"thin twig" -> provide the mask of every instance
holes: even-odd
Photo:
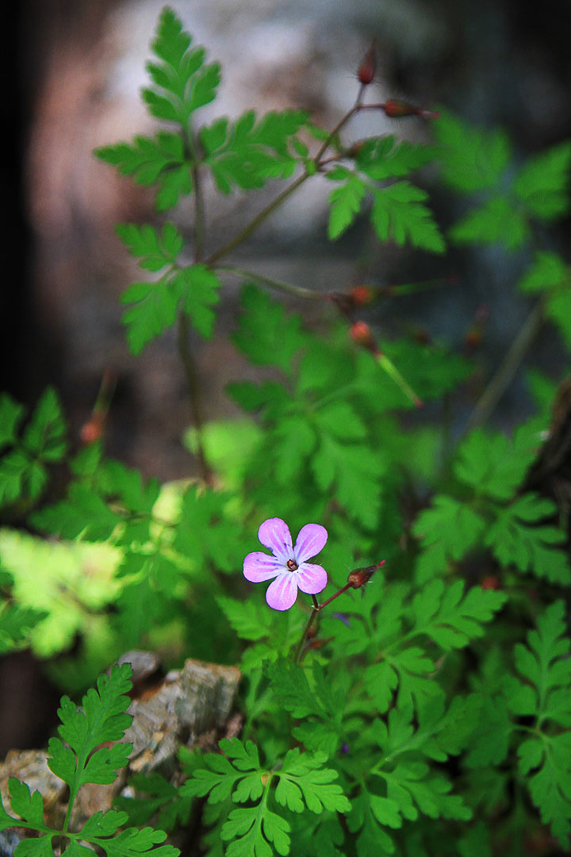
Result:
[[[240,277],[245,279],[259,282],[274,290],[289,294],[296,297],[313,300],[322,300],[324,296],[323,292],[315,291],[274,279],[258,273],[232,265],[215,266],[218,271],[223,271]]]
[[[525,356],[536,337],[543,323],[545,315],[545,298],[540,298],[532,309],[500,366],[490,381],[474,408],[467,422],[466,431],[486,422],[516,374]]]

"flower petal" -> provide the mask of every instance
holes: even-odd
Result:
[[[311,523],[302,527],[297,538],[295,548],[295,557],[299,566],[306,560],[313,557],[321,551],[327,542],[328,534],[326,528],[320,525]]]
[[[327,584],[327,573],[324,568],[318,565],[309,563],[303,563],[295,573],[299,589],[306,594],[316,594],[322,591]]]
[[[266,599],[269,606],[273,609],[283,611],[290,609],[296,601],[297,595],[297,575],[288,571],[281,574],[271,583],[266,592]]]
[[[271,518],[262,523],[259,529],[258,534],[259,539],[262,544],[272,550],[275,556],[284,564],[293,557],[293,551],[291,534],[287,525],[282,519],[276,518]]]
[[[254,552],[247,555],[244,560],[243,569],[243,574],[248,581],[256,583],[272,579],[284,571],[283,564],[278,561],[275,557],[262,552]]]

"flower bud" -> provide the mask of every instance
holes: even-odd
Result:
[[[94,412],[88,421],[82,427],[80,431],[80,438],[83,444],[88,445],[92,444],[102,436],[105,424],[105,415],[100,412]]]
[[[375,44],[373,41],[362,61],[358,71],[358,78],[360,83],[365,86],[370,84],[374,79],[376,67]]]
[[[362,321],[357,321],[351,326],[350,331],[351,338],[360,345],[377,354],[377,349],[371,333],[369,325]]]
[[[368,582],[376,570],[386,562],[384,560],[376,564],[368,567],[363,567],[355,569],[348,574],[347,582],[354,589],[360,588]]]
[[[364,285],[354,286],[351,290],[350,295],[355,306],[357,306],[370,303],[373,299],[374,295],[370,287]]]

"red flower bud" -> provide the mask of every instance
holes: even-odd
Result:
[[[105,415],[100,412],[95,412],[87,422],[82,427],[80,431],[80,437],[83,444],[88,445],[93,443],[100,438],[103,432],[105,424]]]
[[[370,303],[373,299],[373,292],[368,286],[362,285],[352,287],[350,294],[351,297],[355,306],[357,306]]]
[[[355,569],[348,575],[347,583],[353,588],[360,588],[368,582],[378,567],[382,566],[385,562],[384,560],[379,563],[368,567],[363,567]]]
[[[376,346],[369,327],[364,321],[357,321],[351,326],[350,331],[351,338],[357,343],[376,354],[378,350]]]
[[[361,84],[365,86],[370,84],[374,79],[376,67],[375,44],[373,41],[362,61],[358,71],[358,78]]]

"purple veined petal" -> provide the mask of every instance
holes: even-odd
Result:
[[[318,565],[309,563],[303,563],[295,573],[298,587],[301,591],[307,594],[316,594],[322,591],[327,584],[327,573],[324,568]]]
[[[244,560],[243,567],[243,574],[248,581],[256,583],[266,581],[271,579],[283,572],[283,564],[274,557],[262,552],[254,552],[247,555]]]
[[[283,611],[290,609],[296,601],[297,595],[297,575],[288,571],[281,574],[271,583],[266,592],[266,601],[271,608],[276,610]]]
[[[287,560],[293,557],[293,551],[291,534],[287,525],[282,519],[276,518],[271,518],[262,523],[258,532],[258,538],[263,545],[271,550],[278,559],[282,560],[282,564],[286,564]]]
[[[305,525],[300,531],[296,541],[295,550],[295,556],[299,566],[306,560],[315,556],[322,550],[326,543],[328,538],[327,530],[322,525],[310,523]]]

